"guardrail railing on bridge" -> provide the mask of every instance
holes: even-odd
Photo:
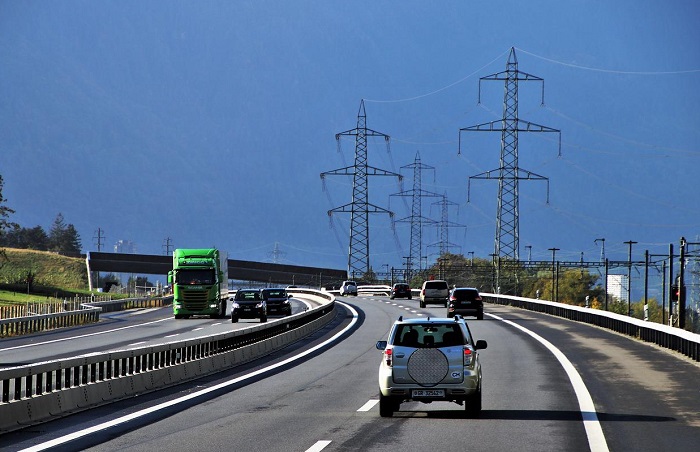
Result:
[[[72,301],[68,301],[64,304],[58,304],[64,310],[57,310],[53,305],[50,313],[36,314],[29,312],[22,312],[23,316],[6,318],[0,318],[0,338],[4,337],[27,334],[54,329],[75,326],[83,324],[98,322],[100,313],[119,311],[127,309],[158,307],[164,306],[172,303],[172,297],[146,297],[115,300],[93,301],[76,304]]]
[[[696,361],[700,361],[700,335],[674,327],[646,321],[610,312],[548,301],[505,295],[481,293],[487,302],[513,306],[566,318],[572,320],[591,324],[644,340],[681,353]]]
[[[0,370],[0,434],[19,429],[78,411],[160,389],[221,371],[268,354],[308,335],[330,322],[335,315],[334,295],[313,290],[295,289],[289,291],[310,300],[322,301],[321,305],[301,313],[255,325],[251,327],[199,338],[125,350],[69,358]]]

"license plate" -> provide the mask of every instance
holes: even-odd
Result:
[[[422,397],[444,397],[444,390],[440,389],[438,390],[413,390],[412,393],[413,397],[417,398]]]

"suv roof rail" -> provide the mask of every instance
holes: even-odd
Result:
[[[454,321],[456,322],[462,320],[462,316],[457,314],[455,315],[454,316]]]
[[[399,316],[398,321],[402,321],[403,320],[403,316],[401,316],[403,315]]]

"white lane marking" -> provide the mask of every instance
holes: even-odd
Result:
[[[558,360],[564,369],[568,376],[574,389],[579,405],[585,429],[588,439],[590,450],[594,452],[605,452],[609,451],[605,437],[602,430],[592,398],[580,375],[568,358],[556,347],[550,342],[532,331],[513,322],[502,318],[493,314],[486,313],[487,315],[510,325],[526,333],[544,345]]]
[[[39,451],[58,446],[80,438],[142,417],[150,414],[188,401],[195,398],[244,381],[291,363],[317,351],[335,342],[355,325],[359,318],[358,312],[351,306],[336,300],[338,304],[342,305],[352,313],[353,317],[349,324],[343,329],[327,340],[297,355],[284,360],[280,362],[208,388],[129,414],[115,419],[44,442],[22,450],[22,452]],[[322,448],[327,446],[330,442],[318,441],[322,443]]]
[[[379,400],[377,399],[372,399],[367,402],[360,408],[356,411],[361,412],[365,412],[371,410],[374,406],[378,404]]]
[[[198,327],[200,328],[196,328],[190,331],[193,331],[191,332],[199,331],[205,329],[202,327]]]
[[[215,323],[211,324],[211,326],[215,326],[220,325],[223,323],[221,322],[217,322],[219,323]]]
[[[175,337],[179,335],[179,333],[175,334],[173,334],[165,336],[164,337],[164,338],[168,338]]]
[[[127,345],[129,347],[130,347],[134,346],[143,344],[147,343],[145,341],[141,341],[141,342],[132,343]]]
[[[331,441],[329,440],[320,440],[315,443],[312,447],[306,450],[306,452],[319,452],[321,451],[331,443]]]
[[[58,339],[40,342],[5,348],[0,349],[0,352],[11,350],[24,348],[44,345],[45,344],[53,343],[71,340],[79,338],[87,337],[110,333],[126,329],[133,328],[160,322],[170,320],[172,320],[172,317],[167,318],[149,322],[117,328],[115,329],[98,332]]]

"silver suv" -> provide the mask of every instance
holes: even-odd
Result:
[[[423,283],[420,294],[420,307],[425,308],[427,303],[436,303],[441,304],[447,307],[449,298],[449,287],[447,281],[441,280],[430,280]]]
[[[355,281],[344,281],[339,291],[341,296],[353,295],[356,296],[358,295],[358,291],[357,284]]]
[[[403,402],[416,401],[427,403],[438,401],[448,401],[464,405],[466,414],[471,417],[477,417],[481,410],[482,371],[477,350],[488,348],[485,340],[474,341],[467,324],[458,314],[453,318],[434,318],[398,319],[391,328],[387,341],[378,341],[375,347],[383,352],[378,378],[380,393],[379,405],[381,417],[391,417]]]

